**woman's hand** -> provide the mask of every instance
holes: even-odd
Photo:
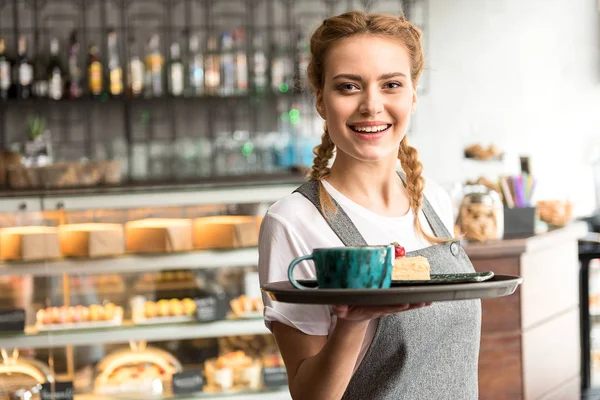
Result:
[[[332,308],[335,315],[339,318],[349,321],[359,322],[384,317],[396,313],[423,307],[429,306],[433,303],[421,303],[417,304],[406,304],[394,306],[360,306],[338,305],[334,305]]]

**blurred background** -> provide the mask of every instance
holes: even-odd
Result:
[[[600,399],[594,388],[600,386],[600,19],[600,2],[585,0],[0,0],[0,351],[0,398],[46,398],[52,391],[64,398],[173,398],[289,399],[285,371],[274,342],[262,321],[262,302],[256,273],[258,232],[265,209],[302,183],[323,129],[306,82],[310,33],[329,16],[353,9],[404,15],[422,30],[427,65],[418,87],[418,109],[410,125],[410,143],[419,150],[425,176],[444,186],[453,200],[456,232],[477,270],[524,276],[525,282],[513,297],[484,300],[480,376],[480,399]]]

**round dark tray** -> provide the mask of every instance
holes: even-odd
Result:
[[[400,286],[383,289],[320,289],[300,290],[295,288],[287,281],[273,282],[265,285],[260,289],[269,296],[272,300],[286,303],[311,304],[383,305],[395,305],[445,301],[495,298],[513,294],[518,286],[524,280],[520,276],[496,275],[491,279],[483,282],[428,285]]]

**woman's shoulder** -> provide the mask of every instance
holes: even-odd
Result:
[[[295,192],[282,198],[270,206],[267,211],[265,217],[267,223],[276,221],[288,225],[295,226],[302,225],[313,218],[321,215],[317,209],[308,199],[298,192]]]

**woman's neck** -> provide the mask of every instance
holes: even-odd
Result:
[[[403,216],[410,210],[410,204],[408,194],[401,180],[396,171],[396,159],[384,160],[380,162],[360,162],[356,160],[346,160],[347,156],[338,155],[331,168],[330,174],[325,178],[332,186],[346,197],[358,204],[378,214],[393,217]]]

